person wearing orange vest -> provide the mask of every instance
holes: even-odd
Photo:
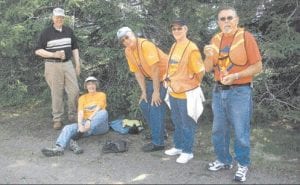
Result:
[[[171,117],[175,128],[173,136],[174,147],[165,151],[165,154],[171,156],[180,155],[176,160],[177,163],[186,163],[193,158],[193,149],[194,137],[196,130],[196,123],[202,112],[203,108],[202,101],[204,97],[200,86],[205,70],[200,52],[196,44],[187,38],[188,28],[185,21],[181,19],[172,21],[171,26],[171,30],[176,42],[172,45],[169,56],[168,68],[165,81],[168,88],[168,92],[166,99],[171,110]],[[196,114],[192,113],[196,110]]]
[[[121,27],[117,32],[117,36],[120,42],[124,45],[125,49],[125,53],[127,61],[130,71],[134,73],[137,81],[141,90],[141,94],[139,102],[139,105],[142,111],[144,117],[151,130],[151,136],[152,141],[141,148],[145,152],[150,152],[154,151],[163,150],[165,145],[164,142],[165,128],[165,124],[164,120],[165,118],[166,106],[163,100],[165,96],[166,90],[163,86],[162,82],[166,71],[167,63],[167,55],[161,50],[157,47],[153,43],[146,39],[136,37],[132,30],[128,27]]]
[[[206,57],[204,62],[207,73],[213,70],[216,83],[213,89],[212,105],[213,115],[212,141],[217,159],[213,162],[209,164],[208,169],[211,171],[217,171],[221,169],[231,169],[233,161],[232,157],[229,151],[230,135],[230,127],[234,129],[235,135],[234,144],[235,160],[239,164],[233,180],[242,182],[246,181],[246,176],[250,162],[250,123],[252,115],[253,104],[252,99],[252,81],[254,76],[262,71],[262,60],[257,43],[252,34],[238,27],[239,19],[235,9],[231,7],[224,7],[219,10],[218,17],[218,22],[221,32],[217,34],[211,39],[211,44],[204,47],[204,53]]]

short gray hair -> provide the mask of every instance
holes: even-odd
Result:
[[[237,17],[237,13],[236,9],[230,6],[223,6],[218,9],[217,19],[218,17],[220,12],[226,10],[232,10],[236,15]]]

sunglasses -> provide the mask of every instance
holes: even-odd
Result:
[[[233,20],[235,18],[232,16],[226,16],[228,17],[223,17],[219,18],[219,20],[224,22],[225,20],[226,22],[226,19],[229,21]]]
[[[175,30],[180,31],[184,28],[183,27],[179,27],[175,28],[177,27],[172,27],[171,30],[173,31],[177,31]]]
[[[127,41],[129,38],[129,36],[125,35],[127,36],[122,37],[120,41],[122,43],[124,43],[126,39]]]

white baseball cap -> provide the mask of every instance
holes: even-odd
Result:
[[[129,27],[124,27],[120,28],[117,32],[117,36],[119,40],[123,37],[129,32],[133,32],[132,31]]]
[[[97,78],[93,77],[94,76],[90,76],[86,78],[85,81],[85,82],[92,81],[98,81]]]
[[[62,8],[57,8],[53,9],[53,16],[65,16],[64,11]]]

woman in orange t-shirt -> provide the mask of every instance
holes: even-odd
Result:
[[[102,92],[97,92],[98,80],[94,77],[90,76],[85,80],[84,87],[88,92],[80,97],[78,103],[78,123],[75,123],[65,126],[59,136],[56,142],[56,146],[53,148],[43,148],[42,153],[46,156],[58,156],[64,154],[64,150],[69,144],[69,148],[76,154],[84,153],[83,151],[78,145],[76,141],[81,137],[85,137],[93,135],[98,135],[107,133],[109,131],[108,118],[108,114],[106,110],[106,94]]]

